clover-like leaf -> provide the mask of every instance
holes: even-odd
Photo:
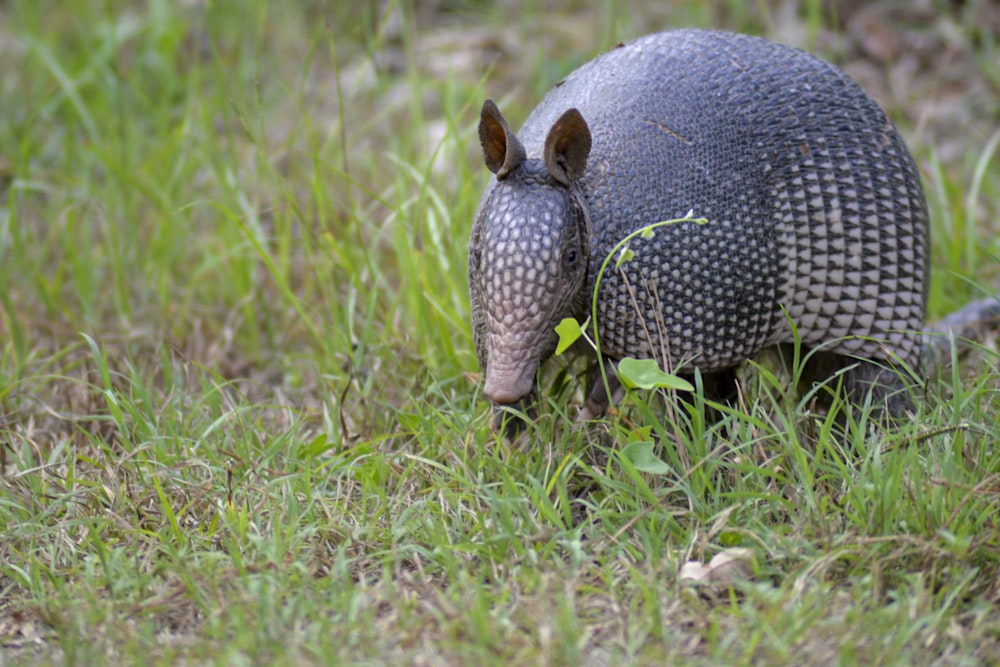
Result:
[[[555,353],[556,355],[560,355],[574,343],[583,335],[583,331],[578,321],[573,318],[565,318],[554,328],[559,337]]]
[[[635,468],[642,472],[661,475],[670,472],[671,467],[654,453],[654,443],[650,441],[637,441],[626,446],[622,451],[623,456],[628,459]]]
[[[640,388],[645,389],[650,389],[655,387],[693,392],[695,388],[687,381],[675,375],[667,373],[660,369],[655,360],[649,359],[637,359],[626,357],[619,362],[617,369],[619,378],[628,389]]]

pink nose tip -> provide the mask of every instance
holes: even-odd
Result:
[[[488,366],[484,390],[484,394],[495,404],[512,404],[518,402],[533,390],[535,370],[530,368],[513,371],[506,369],[495,369]]]
[[[496,404],[513,404],[522,398],[527,392],[522,393],[515,391],[508,387],[490,387],[488,384],[484,389],[485,394],[490,401]]]

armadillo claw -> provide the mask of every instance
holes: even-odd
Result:
[[[520,434],[527,429],[528,421],[532,421],[537,418],[537,394],[533,391],[517,402],[510,404],[493,404],[492,411],[492,431],[502,433],[504,439],[511,443],[515,442]]]

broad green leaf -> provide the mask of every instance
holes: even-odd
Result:
[[[575,318],[565,318],[554,328],[559,337],[559,340],[555,352],[556,356],[561,354],[580,338],[583,333],[581,326]]]
[[[666,474],[671,470],[669,465],[657,456],[654,452],[654,443],[650,441],[638,441],[628,445],[622,450],[622,454],[629,460],[636,469],[642,472],[653,474]]]
[[[649,226],[644,229],[640,235],[642,239],[652,239],[655,235],[654,226]]]
[[[637,388],[650,389],[655,387],[685,391],[694,391],[694,387],[687,381],[674,375],[662,371],[653,359],[637,359],[626,357],[621,360],[618,365],[618,376],[627,389]]]

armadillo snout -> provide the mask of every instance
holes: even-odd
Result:
[[[532,363],[504,365],[492,363],[487,368],[484,392],[493,404],[492,417],[492,427],[495,432],[502,432],[506,439],[513,442],[526,427],[525,416],[532,421],[536,416],[537,390],[537,363]]]
[[[484,393],[492,404],[492,427],[495,432],[502,432],[505,438],[513,442],[526,426],[525,417],[532,420],[536,417],[538,360],[516,360],[503,353],[503,349],[494,346],[490,361],[487,365]]]
[[[587,268],[588,249],[585,223],[578,205],[565,188],[553,186],[541,163],[529,162],[494,187],[477,221],[470,252],[470,289],[474,320],[474,332],[479,360],[485,371],[484,393],[494,405],[496,430],[500,428],[508,409],[524,412],[537,401],[536,378],[540,364],[555,350],[558,340],[555,328],[563,318],[577,315],[581,307]]]
[[[485,395],[495,404],[515,404],[534,390],[537,364],[524,364],[520,367],[512,366],[499,367],[492,363],[487,368],[484,390]]]

